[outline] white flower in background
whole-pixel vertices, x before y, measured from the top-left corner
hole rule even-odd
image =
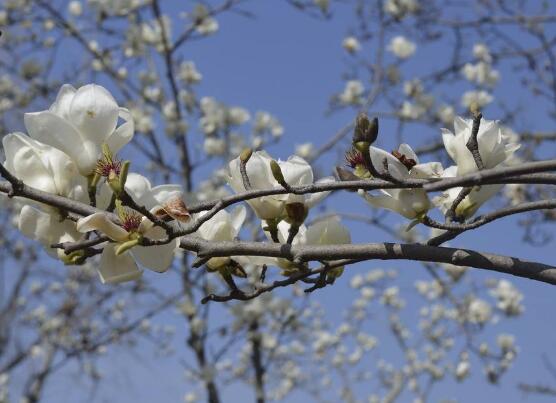
[[[419,10],[419,5],[417,0],[387,0],[384,4],[384,11],[393,16],[397,18],[401,18],[408,14],[415,13]]]
[[[84,189],[85,184],[84,178],[80,177],[73,161],[64,152],[35,140],[22,133],[12,133],[3,137],[2,142],[6,159],[4,163],[6,169],[27,185],[40,190],[57,195],[84,201],[86,193]]]
[[[414,54],[416,50],[416,45],[412,42],[407,39],[403,36],[399,35],[401,36],[396,36],[392,38],[388,46],[388,50],[400,59],[404,59],[408,58]]]
[[[445,124],[452,124],[455,118],[455,110],[453,106],[447,105],[444,104],[439,107],[437,113],[438,118]]]
[[[123,15],[128,13],[138,7],[143,3],[143,0],[88,0],[89,4],[110,15]]]
[[[411,179],[419,179],[436,178],[441,177],[443,170],[440,162],[433,162],[420,164],[417,156],[408,144],[402,144],[397,151],[390,153],[378,148],[371,146],[370,151],[371,160],[376,170],[381,173],[386,173],[383,162],[386,158],[388,165],[388,173],[398,180]],[[383,208],[394,211],[409,219],[417,219],[423,216],[432,206],[424,189],[381,189],[379,195],[373,195],[365,192],[361,192],[366,200],[374,207]]]
[[[461,102],[462,105],[472,111],[479,110],[492,102],[494,98],[487,92],[482,90],[478,91],[470,90],[472,91],[467,91],[462,95]]]
[[[315,149],[314,145],[310,142],[309,142],[301,144],[295,146],[295,154],[302,158],[306,159],[310,159],[314,155]]]
[[[423,116],[426,112],[426,108],[418,104],[413,103],[409,101],[403,101],[401,109],[400,107],[399,116],[404,119],[411,119],[416,120]]]
[[[218,31],[219,27],[219,24],[217,20],[211,17],[208,17],[204,19],[197,25],[196,29],[199,34],[207,36],[213,34]]]
[[[140,277],[142,273],[137,265],[136,260],[143,266],[157,272],[163,272],[167,270],[173,261],[174,253],[178,245],[177,238],[164,245],[143,247],[133,242],[144,237],[155,240],[165,239],[166,235],[165,230],[154,225],[151,221],[137,213],[119,205],[117,212],[122,226],[117,225],[111,221],[105,213],[100,212],[80,219],[77,223],[77,230],[83,233],[96,230],[109,237],[113,242],[106,244],[103,250],[98,270],[102,283],[115,283],[134,280]],[[127,178],[125,188],[138,204],[144,206],[157,216],[185,221],[189,218],[182,201],[182,193],[180,185],[163,185],[152,187],[149,181],[141,175],[130,173]],[[99,207],[108,205],[110,197],[110,191],[108,186],[102,186],[98,199]]]
[[[490,320],[492,313],[491,307],[486,301],[476,298],[469,303],[467,313],[469,322],[482,325],[486,324]]]
[[[185,83],[190,85],[199,83],[202,79],[202,74],[197,70],[194,61],[185,61],[180,64],[177,75],[179,79]]]
[[[171,19],[167,15],[163,15],[160,19],[156,18],[148,22],[141,23],[141,36],[144,42],[152,46],[155,46],[158,51],[163,51],[164,47],[164,35],[167,41],[171,36]]]
[[[90,175],[94,170],[101,153],[102,144],[106,143],[114,154],[133,138],[134,126],[130,112],[124,108],[120,108],[110,93],[103,87],[93,84],[86,85],[77,90],[72,86],[67,84],[62,86],[54,103],[48,110],[32,113],[25,113],[24,118],[25,125],[30,136],[34,139],[63,151],[73,160],[81,174],[85,176]],[[117,128],[118,118],[122,118],[125,122]]]
[[[490,294],[497,299],[497,308],[504,312],[507,316],[517,316],[524,312],[524,308],[522,304],[523,294],[512,284],[506,280],[500,280],[497,284],[497,286],[490,291]]]
[[[235,106],[229,107],[211,97],[203,97],[200,102],[202,116],[199,122],[202,130],[206,134],[213,134],[219,130],[223,130],[231,126],[238,126],[243,124],[249,120],[250,116],[247,110],[243,108]]]
[[[361,46],[357,38],[353,36],[348,36],[350,37],[347,37],[343,40],[342,45],[345,50],[350,53],[354,53],[358,52],[361,48]]]
[[[490,63],[492,62],[492,58],[490,52],[488,48],[485,44],[479,43],[478,43],[474,45],[473,49],[473,53],[474,57],[486,63]]]
[[[456,367],[455,372],[455,376],[458,381],[461,381],[468,377],[470,373],[470,363],[468,359],[467,358],[461,360]]]
[[[346,105],[355,104],[359,104],[361,101],[361,97],[364,92],[364,87],[361,81],[357,80],[348,80],[345,85],[343,92],[339,95],[339,99],[341,103]]]
[[[68,5],[68,10],[70,14],[74,16],[78,16],[82,15],[83,10],[82,5],[80,1],[74,0],[75,1],[71,1]]]
[[[201,226],[195,234],[204,239],[212,242],[231,241],[236,239],[246,218],[246,210],[244,206],[238,206],[233,210],[231,214],[224,210],[221,210],[210,219],[201,225]],[[227,266],[234,257],[219,257],[211,258],[206,264],[210,269],[217,270]],[[207,212],[203,212],[195,216],[195,218],[201,217]]]
[[[280,137],[284,133],[284,129],[278,119],[269,113],[264,111],[256,111],[255,117],[253,125],[253,129],[256,134],[261,134],[267,131],[274,137]]]
[[[308,195],[302,195],[286,194],[265,196],[247,201],[260,219],[267,220],[279,218],[283,215],[285,205],[289,203],[303,203],[307,209],[312,207],[326,196],[330,192],[321,192]],[[273,175],[270,165],[272,158],[264,151],[258,151],[253,153],[246,165],[246,170],[252,189],[257,190],[282,188]],[[303,159],[297,156],[292,156],[286,161],[277,160],[286,183],[292,186],[308,185],[313,183],[313,174],[311,166]],[[240,157],[229,162],[229,176],[227,180],[229,185],[237,194],[246,191],[240,171]],[[335,180],[332,178],[322,178],[318,183]]]
[[[245,123],[250,120],[250,115],[248,111],[244,108],[238,107],[230,107],[227,111],[227,119],[230,123],[230,124],[239,126]]]
[[[476,64],[466,63],[462,69],[462,73],[465,78],[469,81],[476,84],[481,85],[492,87],[499,81],[500,75],[498,71],[492,68],[490,64],[484,62],[480,62]]]
[[[520,147],[519,144],[508,142],[508,137],[504,129],[500,126],[498,121],[481,119],[479,130],[477,137],[479,152],[485,169],[493,168],[503,163]],[[447,152],[457,165],[457,175],[464,175],[469,173],[479,171],[471,152],[466,145],[472,135],[473,119],[464,119],[458,116],[454,121],[454,133],[447,129],[442,129],[443,142]]]
[[[211,137],[207,137],[204,142],[203,149],[207,156],[214,156],[223,155],[226,151],[226,144],[224,140],[219,138]]]

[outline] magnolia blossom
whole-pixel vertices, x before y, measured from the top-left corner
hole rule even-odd
[[[63,249],[50,247],[53,244],[65,242],[75,242],[79,239],[81,234],[77,231],[75,223],[68,220],[61,221],[59,214],[51,214],[44,212],[29,205],[24,205],[21,210],[18,217],[18,229],[27,237],[39,241],[44,247],[47,253],[53,257],[56,257],[66,263],[72,263],[71,259],[71,255],[66,255]]]
[[[306,195],[285,194],[265,196],[247,201],[260,219],[267,220],[279,218],[284,214],[285,205],[291,203],[301,203],[308,209],[312,207],[325,197],[330,192],[320,192]],[[258,190],[283,188],[274,177],[270,165],[272,158],[264,151],[257,151],[252,154],[246,165],[246,172],[252,189]],[[285,181],[288,185],[293,186],[309,185],[313,183],[313,174],[311,166],[303,159],[297,156],[292,156],[286,161],[277,160]],[[228,183],[236,193],[244,192],[245,189],[240,170],[240,157],[229,162],[229,175],[227,179]],[[331,177],[322,179],[316,182],[321,183],[335,180]]]
[[[11,133],[2,138],[2,142],[6,159],[4,163],[6,169],[27,185],[46,192],[85,201],[83,197],[85,194],[83,186],[83,179],[79,177],[76,166],[66,154],[55,148],[35,140],[22,133]]]
[[[361,81],[357,80],[348,80],[342,93],[338,97],[341,103],[348,105],[349,104],[357,104],[361,102],[361,97],[364,92],[364,87]]]
[[[392,52],[396,56],[401,59],[406,59],[414,54],[416,49],[416,45],[412,42],[407,39],[403,36],[396,36],[392,38],[388,46],[388,50]]]
[[[461,102],[462,105],[472,111],[481,109],[492,102],[494,98],[487,92],[482,90],[478,91],[470,90],[472,91],[467,91],[462,95]]]
[[[329,216],[312,224],[307,227],[304,225],[300,225],[297,233],[292,242],[292,246],[301,245],[320,245],[351,244],[351,236],[348,229],[340,223],[340,219],[336,216]],[[249,257],[253,264],[265,264],[279,267],[283,269],[285,276],[293,272],[299,270],[296,264],[286,259],[278,258],[271,258]],[[285,221],[281,221],[277,226],[278,232],[278,241],[285,244],[290,235],[291,225]],[[332,273],[338,276],[343,270],[343,266],[333,269]],[[265,234],[269,240],[272,240],[269,232],[265,230]],[[263,221],[263,229],[267,226]],[[333,264],[334,260],[327,263]]]
[[[508,143],[508,137],[504,130],[497,121],[481,119],[477,140],[479,149],[479,153],[485,169],[493,168],[499,165],[505,161],[519,148],[519,144],[513,143]],[[454,121],[454,133],[447,129],[442,129],[442,134],[444,145],[448,153],[457,165],[457,175],[464,175],[472,172],[476,172],[478,168],[471,152],[466,145],[471,136],[473,123],[472,119],[464,119],[460,117],[456,117]]]
[[[206,240],[215,242],[226,241],[232,241],[236,239],[240,231],[246,216],[246,210],[244,206],[239,206],[233,210],[231,214],[222,209],[209,220],[202,224],[196,233],[200,237]],[[216,257],[210,259],[206,264],[210,269],[217,270],[226,267],[232,259],[231,257]],[[195,217],[202,217],[207,212],[203,212]]]
[[[347,37],[343,40],[342,45],[345,50],[350,53],[355,53],[359,51],[361,47],[361,46],[357,38],[352,36],[348,36],[350,37]]]
[[[441,176],[443,170],[440,162],[432,162],[420,164],[417,156],[408,144],[402,144],[397,151],[390,153],[378,148],[370,146],[370,154],[373,165],[377,171],[385,174],[387,173],[400,180],[409,179],[417,179],[436,178]],[[361,191],[368,203],[377,208],[385,208],[396,212],[409,219],[415,219],[423,216],[431,208],[431,204],[426,193],[423,189],[380,189],[380,195],[372,195]],[[386,160],[388,171],[385,171],[384,160]]]
[[[479,171],[472,154],[466,145],[471,135],[473,123],[471,119],[466,120],[457,116],[454,122],[454,128],[455,134],[447,129],[442,130],[444,145],[448,153],[457,165],[447,168],[444,172],[443,177],[455,177]],[[498,122],[482,119],[477,137],[479,153],[485,169],[495,168],[507,161],[520,146],[515,143],[509,143],[509,138],[503,128],[499,126]],[[483,203],[492,198],[504,185],[485,185],[480,187],[474,187],[470,194],[462,201],[458,205],[456,209],[456,215],[466,218],[472,216]],[[447,212],[463,188],[458,187],[449,189],[432,201],[445,213]]]
[[[104,213],[100,212],[80,219],[77,223],[77,230],[83,233],[96,230],[108,236],[113,242],[104,246],[98,271],[103,283],[117,283],[137,279],[143,274],[137,265],[136,260],[143,266],[157,272],[165,272],[171,264],[174,256],[174,252],[178,245],[179,240],[175,239],[166,244],[146,247],[137,244],[141,238],[147,238],[155,240],[165,239],[166,235],[165,230],[155,225],[148,219],[135,212],[120,206],[117,210],[122,226],[117,225]],[[147,179],[137,174],[129,174],[125,188],[138,204],[146,207],[152,214],[182,221],[186,220],[188,216],[181,200],[181,188],[177,185],[163,185],[152,187]],[[101,190],[99,201],[101,205],[107,203],[106,191]]]
[[[30,136],[34,139],[63,151],[73,160],[81,174],[85,176],[90,175],[94,170],[101,153],[101,146],[105,142],[114,154],[132,139],[134,127],[130,112],[124,108],[120,108],[110,93],[103,87],[93,84],[86,85],[77,90],[72,86],[65,83],[60,90],[56,100],[48,110],[32,113],[26,113],[24,117],[25,125]],[[118,118],[122,118],[125,122],[117,128]]]

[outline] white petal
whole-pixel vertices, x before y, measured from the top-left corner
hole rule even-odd
[[[169,184],[167,185],[161,185],[153,187],[150,191],[145,193],[140,199],[140,203],[144,205],[150,209],[157,205],[161,206],[172,199],[179,198],[183,198],[183,189],[180,185],[174,184]]]
[[[410,173],[410,177],[413,178],[419,179],[438,178],[442,176],[443,170],[442,166],[440,162],[430,162],[416,165],[411,169]]]
[[[19,215],[18,226],[19,230],[27,237],[38,241],[44,245],[49,245],[55,242],[52,240],[54,240],[60,237],[62,232],[60,226],[53,225],[53,220],[51,215],[29,206],[24,205]]]
[[[381,149],[371,146],[369,149],[371,160],[374,167],[378,172],[383,174],[386,173],[384,166],[384,160],[386,159],[388,166],[388,172],[395,178],[400,180],[405,179],[410,175],[406,167],[395,157],[391,154]]]
[[[24,122],[30,136],[36,140],[61,150],[71,157],[78,167],[81,174],[86,175],[90,174],[95,168],[100,152],[100,147],[82,137],[75,127],[65,120],[52,112],[44,111],[45,112],[27,113],[24,116]]]
[[[120,242],[124,241],[128,239],[129,233],[121,227],[112,222],[105,213],[99,212],[86,217],[82,218],[77,221],[77,231],[84,233],[95,230],[99,231],[115,241]]]
[[[331,244],[347,244],[351,243],[351,237],[348,229],[342,225],[338,217],[329,217],[313,224],[308,227],[306,233],[306,242],[308,245]]]
[[[135,173],[129,173],[126,180],[125,188],[137,203],[147,194],[151,191],[151,184],[149,180],[145,177],[139,174]]]
[[[14,175],[30,186],[50,193],[57,193],[56,184],[48,167],[40,157],[40,150],[34,142],[22,133],[10,133],[2,139],[3,146],[6,157],[6,168]]]
[[[244,206],[238,206],[232,211],[231,215],[231,219],[232,227],[233,227],[235,231],[234,238],[238,235],[245,220],[246,216],[246,210]]]
[[[134,122],[129,111],[124,108],[119,108],[119,115],[125,122],[121,125],[107,138],[106,143],[111,151],[115,154],[119,152],[123,147],[130,142],[133,137],[134,133]]]
[[[165,272],[171,265],[174,258],[174,252],[178,245],[178,239],[174,239],[169,243],[164,245],[143,247],[143,246],[132,247],[131,252],[141,265],[157,272]],[[166,235],[165,231],[159,227],[154,227],[144,235],[151,239],[163,239]]]
[[[314,193],[307,195],[304,203],[307,208],[312,208],[317,204],[323,200],[325,198],[332,192],[328,191],[323,191],[325,192]],[[314,183],[316,184],[320,184],[336,182],[334,177],[325,177]]]
[[[140,279],[142,272],[137,266],[132,256],[128,252],[116,257],[115,250],[116,245],[109,244],[105,246],[101,256],[99,271],[100,278],[103,283],[118,283]]]
[[[280,167],[285,180],[289,185],[293,186],[308,185],[313,183],[313,174],[311,166],[302,158],[298,156],[292,156],[286,161],[277,161]]]
[[[70,119],[72,123],[85,138],[99,146],[106,141],[109,135],[112,134],[116,127],[119,114],[119,108],[113,97],[104,87],[94,84],[89,84],[78,89],[72,101],[70,109]]]
[[[68,84],[64,84],[59,91],[57,95],[56,101],[51,106],[48,110],[65,119],[69,119],[69,113],[71,102],[76,92],[76,89],[72,85]]]

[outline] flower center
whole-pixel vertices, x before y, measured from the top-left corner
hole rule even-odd
[[[345,154],[346,165],[352,168],[356,168],[359,165],[365,165],[365,161],[363,155],[358,150],[354,149],[352,149]]]
[[[124,211],[122,215],[120,218],[122,222],[122,227],[128,232],[133,232],[137,230],[141,224],[142,218],[140,215],[129,211]]]

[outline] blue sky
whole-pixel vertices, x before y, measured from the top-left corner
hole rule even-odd
[[[231,14],[219,19],[220,31],[216,36],[186,45],[183,52],[184,58],[194,60],[204,77],[198,92],[230,104],[242,106],[252,111],[261,109],[270,111],[280,119],[286,130],[282,142],[269,150],[273,155],[284,159],[293,153],[296,144],[310,141],[317,145],[321,144],[353,118],[354,111],[344,111],[325,117],[329,96],[344,87],[340,78],[346,57],[341,42],[352,20],[350,7],[338,5],[332,21],[321,21],[302,14],[281,2],[251,1],[246,7],[256,15],[253,19]],[[451,397],[463,401],[543,402],[550,399],[531,396],[525,399],[516,387],[518,382],[554,382],[542,365],[541,354],[546,354],[556,361],[554,345],[556,323],[550,307],[556,300],[554,287],[532,281],[512,278],[512,282],[525,294],[526,313],[518,320],[504,320],[485,331],[484,340],[493,346],[497,333],[515,334],[520,352],[512,370],[504,376],[500,385],[494,386],[487,383],[478,365],[473,366],[471,379],[461,385],[449,379],[437,386],[430,401]],[[108,374],[95,394],[95,401],[142,402],[179,402],[184,394],[183,367],[176,361],[151,356],[148,351],[140,354],[119,350],[111,353],[103,365]],[[394,261],[390,262],[369,262],[350,267],[336,285],[314,293],[310,296],[324,306],[330,318],[339,319],[341,311],[348,308],[355,296],[348,284],[352,275],[376,267],[395,269],[399,271],[398,287],[406,291],[408,318],[416,312],[412,307],[423,302],[412,290],[415,279],[430,279],[420,266],[409,262]],[[522,230],[517,227],[515,219],[505,219],[458,238],[453,245],[520,257],[550,263],[554,261],[553,244],[543,248],[536,248],[522,242]],[[69,370],[65,379],[53,381],[47,392],[47,402],[87,401],[74,385],[68,393],[66,382],[74,382]],[[370,210],[364,202],[351,195],[340,194],[328,198],[329,206],[338,210],[368,214]],[[370,242],[388,240],[382,232],[349,222],[354,242]],[[388,325],[379,323],[375,328],[381,343],[381,355],[397,360],[400,356],[384,329]],[[525,120],[528,128],[549,131],[554,123],[542,111],[532,112]],[[416,69],[425,72],[433,60],[429,55],[443,55],[443,48],[438,46],[416,54]],[[241,386],[225,390],[224,402],[250,401],[252,392]],[[323,174],[328,174],[338,161],[335,153],[330,153],[319,160],[317,166]],[[177,325],[176,346],[183,342],[182,323],[169,313],[156,320],[159,324],[166,320]],[[500,278],[499,274],[471,270],[466,281],[478,283],[488,278]],[[515,83],[505,84],[504,78],[496,94],[510,99],[516,90]],[[392,124],[383,121],[381,133],[382,146],[393,146],[387,135],[395,129]],[[427,128],[415,136],[416,145],[441,133]],[[295,394],[285,401],[294,403],[307,401],[306,396]],[[191,133],[190,144],[202,144],[201,134]],[[444,89],[457,99],[463,86]],[[547,155],[554,156],[555,146],[549,145],[545,151]],[[401,224],[403,218],[393,217],[388,222]],[[493,108],[487,118],[497,118],[497,110]],[[180,2],[173,2],[165,11],[170,11]]]

